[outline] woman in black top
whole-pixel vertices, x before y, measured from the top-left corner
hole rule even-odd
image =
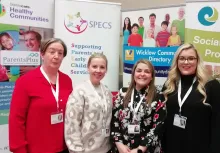
[[[163,148],[165,153],[219,153],[220,149],[218,145],[220,146],[220,83],[216,80],[208,80],[208,76],[203,66],[203,64],[197,50],[193,45],[189,44],[185,44],[180,46],[173,59],[173,63],[169,72],[167,81],[165,83],[163,90],[164,95],[167,107],[167,117],[165,121],[165,131],[163,141]]]
[[[159,96],[156,90],[154,83],[155,77],[155,73],[153,65],[147,60],[139,60],[134,66],[131,74],[132,78],[129,88],[121,88],[117,98],[114,103],[113,109],[111,131],[111,137],[113,141],[113,148],[111,152],[116,153],[161,153],[160,135],[161,131],[164,121],[166,113],[165,105],[159,100]]]

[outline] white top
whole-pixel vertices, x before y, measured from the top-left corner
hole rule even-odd
[[[161,30],[161,27],[157,25],[156,24],[153,30],[154,32],[154,39],[156,39],[157,35]],[[144,35],[145,33],[146,35],[146,31],[149,29],[153,29],[149,26],[151,25],[147,25],[144,30]],[[146,36],[145,34],[145,39],[146,37]]]
[[[143,47],[155,47],[156,46],[156,42],[155,39],[151,38],[145,38],[147,39],[143,39]]]
[[[65,140],[70,153],[74,152],[75,153],[105,153],[109,151],[111,147],[110,142],[110,137],[105,137],[102,133],[102,128],[106,128],[110,129],[110,126],[112,114],[112,96],[110,91],[107,87],[102,84],[100,84],[101,93],[103,93],[103,96],[97,96],[97,92],[92,85],[89,81],[86,81],[74,88],[73,92],[70,95],[66,106],[65,125]],[[107,106],[107,111],[105,107],[105,106]]]

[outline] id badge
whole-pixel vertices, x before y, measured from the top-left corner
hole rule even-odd
[[[105,137],[109,137],[110,135],[110,129],[106,128],[107,129],[102,129],[102,133]]]
[[[139,134],[140,132],[140,125],[128,125],[128,134]]]
[[[175,114],[174,119],[173,125],[181,128],[185,129],[186,125],[186,122],[187,118],[183,116],[181,116],[177,114]]]
[[[56,124],[64,122],[63,121],[63,113],[62,112],[59,112],[51,114],[51,124]]]

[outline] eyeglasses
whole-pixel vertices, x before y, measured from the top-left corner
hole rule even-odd
[[[194,62],[197,58],[192,56],[185,58],[187,57],[180,56],[178,59],[180,63],[184,63],[186,61],[189,63],[194,63]]]

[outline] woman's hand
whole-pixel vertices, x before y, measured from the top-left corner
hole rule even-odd
[[[130,153],[131,151],[129,147],[125,145],[120,142],[116,142],[116,145],[118,149],[119,153]]]

